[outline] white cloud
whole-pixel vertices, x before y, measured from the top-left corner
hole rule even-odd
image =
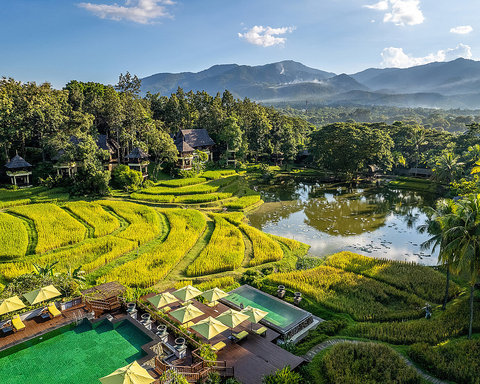
[[[120,5],[116,3],[111,5],[107,4],[79,3],[79,6],[91,12],[102,19],[123,20],[127,20],[143,24],[148,24],[160,18],[171,17],[167,10],[167,6],[175,4],[172,0],[125,0],[125,5]]]
[[[440,50],[435,53],[430,53],[429,55],[422,57],[415,57],[404,52],[402,48],[389,47],[384,49],[381,54],[383,60],[381,64],[384,67],[391,67],[404,68],[426,64],[432,62],[437,62],[450,61],[462,57],[462,58],[471,59],[472,57],[471,46],[460,44],[453,48],[449,48],[444,50]]]
[[[275,28],[260,26],[254,26],[249,30],[244,33],[238,33],[238,36],[243,39],[252,44],[261,46],[266,47],[277,45],[281,45],[285,43],[286,39],[287,38],[278,36],[293,32],[295,29],[295,27],[287,27]]]
[[[458,26],[450,29],[450,32],[456,34],[468,34],[472,32],[473,31],[473,27],[469,25],[464,25],[466,26]]]
[[[386,11],[383,19],[384,23],[391,22],[398,26],[413,25],[417,25],[423,23],[424,17],[422,10],[420,8],[420,0],[382,0],[374,4],[363,6],[367,8],[379,11]]]

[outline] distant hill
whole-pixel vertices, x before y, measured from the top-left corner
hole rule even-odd
[[[142,92],[160,93],[166,96],[175,92],[180,85],[185,91],[205,91],[211,94],[221,93],[227,88],[235,97],[246,98],[266,103],[307,101],[327,105],[384,105],[404,107],[449,108],[480,108],[480,61],[458,59],[449,62],[437,62],[405,69],[393,68],[378,69],[372,68],[350,75],[345,74],[341,75],[308,67],[298,62],[286,61],[259,66],[250,66],[233,64],[217,65],[197,73],[186,72],[182,73],[160,73],[142,79]]]

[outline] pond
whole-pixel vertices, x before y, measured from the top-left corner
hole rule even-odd
[[[369,256],[398,260],[417,262],[424,265],[437,265],[437,254],[428,249],[422,249],[421,244],[430,236],[426,233],[420,233],[418,227],[426,221],[425,207],[434,205],[435,196],[406,190],[397,190],[371,184],[352,188],[341,184],[317,184],[285,180],[278,185],[256,185],[252,187],[260,192],[266,203],[248,215],[251,225],[265,232],[295,239],[310,245],[309,256],[324,256],[343,251],[350,251]]]

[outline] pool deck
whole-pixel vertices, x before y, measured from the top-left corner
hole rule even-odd
[[[83,317],[86,313],[85,306],[81,304],[62,311],[62,315],[56,318],[44,320],[39,317],[40,316],[27,320],[22,321],[26,326],[24,330],[15,332],[11,332],[5,335],[0,331],[0,351],[48,332],[73,322],[81,314]]]
[[[229,338],[232,331],[228,330],[207,341],[207,340],[202,341],[214,345],[222,340],[227,346],[217,353],[218,360],[227,362],[227,366],[234,368],[235,377],[243,384],[256,384],[261,383],[263,376],[274,372],[288,365],[294,369],[306,361],[302,358],[294,355],[274,343],[281,335],[277,332],[267,327],[267,332],[265,337],[250,332],[247,338],[238,343],[234,343]],[[210,316],[216,317],[231,308],[224,304],[220,303],[214,308],[208,306],[196,300],[190,302],[205,314],[192,320],[196,323]],[[250,323],[246,321],[234,329],[235,333],[245,330],[258,329],[262,325]],[[168,306],[174,310],[182,306],[179,301]],[[147,294],[143,299],[153,296],[155,294]],[[173,289],[167,291],[173,292]]]

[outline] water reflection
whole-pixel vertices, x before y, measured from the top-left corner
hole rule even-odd
[[[409,191],[394,190],[369,186],[354,188],[338,185],[328,185],[296,183],[291,180],[276,186],[256,186],[267,203],[249,215],[251,225],[269,233],[296,239],[311,245],[310,254],[316,256],[322,256],[341,251],[347,250],[371,256],[400,260],[414,261],[429,265],[436,265],[437,257],[428,251],[421,250],[420,244],[427,239],[428,235],[419,233],[417,227],[425,222],[426,217],[422,208],[435,202],[433,197]]]

